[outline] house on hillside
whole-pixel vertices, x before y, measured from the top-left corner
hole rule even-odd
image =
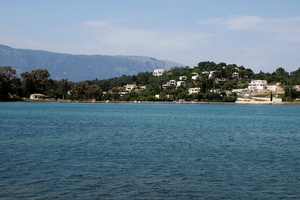
[[[215,81],[217,84],[223,83],[227,83],[228,81],[228,79],[226,78],[216,78]]]
[[[177,87],[182,87],[180,86],[185,87],[186,86],[186,82],[184,81],[177,81]]]
[[[215,71],[203,71],[202,74],[204,75],[208,75],[208,76],[210,79]]]
[[[125,91],[126,92],[119,92],[120,97],[121,96],[123,96],[129,93]]]
[[[234,72],[232,75],[233,78],[239,78],[239,73],[238,72]]]
[[[209,77],[210,79],[215,71],[210,71],[209,73]]]
[[[199,78],[201,77],[197,74],[199,73],[194,72],[190,75],[192,75],[191,79],[194,80],[198,79]]]
[[[188,89],[189,95],[192,94],[199,93],[200,91],[200,87],[195,87],[197,88],[190,88]]]
[[[162,88],[165,89],[170,85],[167,83],[165,84],[164,85],[163,83]]]
[[[165,84],[162,85],[162,88],[165,89],[170,86],[172,85],[176,86],[176,80],[171,80]]]
[[[251,81],[248,86],[248,90],[251,92],[254,92],[263,90],[267,89],[267,87],[268,85],[266,80],[251,80]]]
[[[155,69],[153,73],[153,76],[161,76],[165,73],[165,69]]]
[[[130,91],[136,87],[136,84],[127,84],[125,87],[126,92],[127,91]]]
[[[188,79],[187,78],[186,76],[180,76],[179,79],[180,80],[184,81]]]
[[[140,88],[139,86],[140,90],[145,90],[146,88],[146,86],[140,86]]]
[[[162,98],[174,98],[174,95],[166,94],[161,94],[163,93],[159,94],[155,94],[155,98],[159,99]]]
[[[168,83],[168,85],[176,85],[176,80],[170,80]]]

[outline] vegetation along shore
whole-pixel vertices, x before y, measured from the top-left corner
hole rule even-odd
[[[151,102],[206,103],[231,103],[235,102],[240,103],[300,103],[300,68],[289,73],[279,66],[273,73],[265,72],[254,73],[251,69],[233,64],[217,63],[205,61],[192,68],[188,67],[174,67],[169,70],[161,69],[156,69],[152,72],[143,72],[132,76],[126,75],[118,77],[100,80],[96,79],[77,82],[71,82],[67,79],[53,80],[47,69],[38,69],[17,74],[15,69],[10,66],[6,66],[0,67],[0,101],[57,101],[68,102],[72,101],[87,102]]]

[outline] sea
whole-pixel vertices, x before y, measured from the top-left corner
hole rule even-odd
[[[20,102],[0,102],[0,200],[33,199],[37,200],[48,199],[300,199],[300,105],[252,105],[218,104],[160,103],[106,103]]]

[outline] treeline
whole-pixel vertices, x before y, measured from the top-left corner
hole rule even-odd
[[[24,72],[17,76],[16,70],[9,66],[0,67],[0,100],[18,100],[24,98],[28,98],[31,93],[40,93],[44,94],[50,98],[59,99],[77,100],[81,101],[94,99],[98,101],[108,100],[115,101],[154,101],[158,100],[163,101],[172,101],[181,99],[202,101],[216,101],[231,102],[235,101],[237,97],[235,93],[231,93],[225,92],[234,89],[248,87],[248,83],[253,79],[267,80],[269,84],[275,84],[280,81],[285,90],[285,99],[292,100],[299,97],[299,93],[293,89],[293,86],[300,84],[300,68],[289,73],[282,68],[278,68],[272,73],[265,73],[261,71],[256,74],[250,69],[242,66],[238,66],[234,64],[207,62],[199,62],[194,68],[186,67],[176,67],[168,71],[162,76],[154,77],[151,72],[142,72],[135,75],[118,77],[102,80],[90,80],[78,82],[71,82],[66,79],[56,80],[51,79],[49,72],[45,69],[37,69],[30,72]],[[186,87],[176,87],[174,84],[164,88],[161,86],[172,80],[178,81],[180,76],[186,76]],[[130,91],[125,91],[126,84],[135,84],[136,88]],[[197,88],[201,89],[199,93],[189,94],[188,88]],[[199,77],[193,81],[192,77],[193,73],[197,73]],[[216,82],[216,78],[223,79],[227,81]],[[238,73],[238,76],[233,76],[233,73]],[[154,96],[159,94],[159,98]]]

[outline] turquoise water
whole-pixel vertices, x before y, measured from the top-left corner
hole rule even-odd
[[[300,106],[197,104],[123,104],[47,103],[0,103],[0,199],[178,199],[300,199],[299,187],[300,183]]]

